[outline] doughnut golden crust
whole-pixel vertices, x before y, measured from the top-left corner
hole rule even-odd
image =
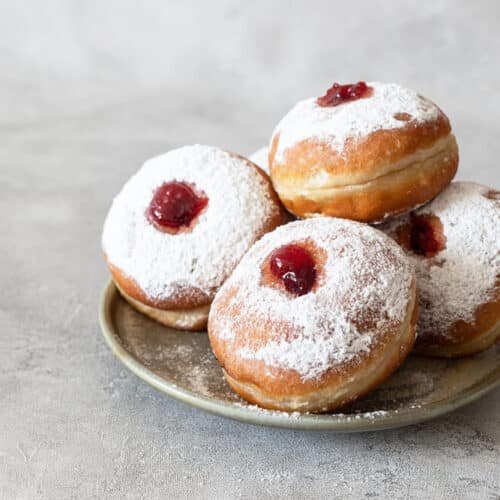
[[[447,117],[437,106],[413,92],[395,85],[373,83],[373,96],[342,104],[333,108],[321,108],[311,99],[299,103],[282,121],[275,130],[270,144],[269,161],[271,176],[275,189],[288,210],[300,217],[312,217],[316,215],[325,215],[367,222],[378,222],[389,216],[407,211],[432,199],[447,186],[454,177],[458,164],[458,148]]]
[[[337,410],[362,397],[376,388],[383,382],[401,365],[413,348],[415,339],[415,329],[418,307],[412,302],[413,310],[412,319],[397,332],[388,332],[388,337],[395,336],[401,337],[400,343],[391,346],[386,353],[381,353],[380,348],[360,364],[353,363],[340,371],[332,371],[319,383],[312,383],[305,384],[292,373],[282,373],[282,383],[266,384],[266,388],[262,389],[262,383],[256,384],[255,379],[265,379],[265,369],[261,366],[255,366],[256,373],[251,376],[247,371],[239,374],[239,379],[231,377],[225,369],[224,374],[230,387],[248,401],[265,408],[283,411],[316,412],[328,412]]]
[[[487,349],[500,340],[500,283],[496,284],[496,298],[478,307],[474,313],[474,319],[470,322],[457,321],[449,330],[446,338],[439,334],[431,334],[422,337],[416,342],[415,351],[420,354],[437,357],[445,357],[450,358],[467,356],[481,352]]]
[[[413,212],[381,226],[383,230],[401,244],[415,265],[419,291],[420,313],[415,351],[421,354],[440,357],[458,357],[474,354],[485,350],[500,339],[500,193],[483,186],[468,182],[454,182],[431,203]]]
[[[208,297],[204,297],[203,291],[197,289],[187,290],[186,289],[179,293],[175,300],[170,299],[157,302],[148,297],[132,279],[124,275],[120,270],[108,263],[109,268],[114,282],[123,298],[138,311],[166,326],[173,328],[190,331],[200,331],[206,328],[211,301]],[[189,305],[200,303],[200,305],[189,307]],[[182,308],[185,303],[188,307]]]
[[[246,400],[266,408],[288,411],[321,412],[336,410],[369,392],[389,376],[403,361],[414,345],[417,314],[415,276],[412,268],[402,253],[376,230],[354,222],[328,218],[318,218],[289,224],[264,236],[246,255],[230,278],[217,294],[209,315],[208,331],[212,348],[231,387]],[[317,271],[316,283],[308,294],[297,297],[292,295],[270,276],[268,271],[269,257],[275,249],[290,244],[303,246],[313,257]]]
[[[251,245],[264,234],[285,221],[285,214],[266,174],[247,159],[207,146],[196,145],[178,149],[146,162],[139,172],[131,178],[115,199],[106,219],[103,234],[103,251],[113,279],[123,297],[140,312],[170,327],[187,330],[203,330],[206,326],[210,305],[216,292]],[[160,191],[160,201],[176,200],[168,208],[178,217],[184,217],[185,207],[198,202],[198,198],[189,199],[181,206],[184,211],[178,212],[179,196],[202,192],[206,205],[187,222],[175,229],[159,227],[151,215],[151,207],[160,189],[166,187],[166,191]],[[155,210],[162,210],[162,206],[154,204]],[[174,188],[176,195],[169,194]]]

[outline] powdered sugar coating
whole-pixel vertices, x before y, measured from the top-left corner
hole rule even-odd
[[[235,353],[242,359],[263,360],[267,366],[294,370],[305,380],[318,378],[327,371],[350,361],[369,351],[373,345],[382,341],[380,332],[401,325],[405,318],[412,297],[413,269],[399,247],[382,233],[366,225],[346,220],[330,218],[316,218],[291,223],[267,234],[253,246],[221,289],[214,301],[209,321],[214,327],[209,332],[226,344],[226,351]],[[320,284],[307,294],[297,297],[283,290],[262,284],[262,266],[272,251],[284,244],[311,240],[326,256],[320,275]],[[219,307],[219,301],[223,301],[225,294],[235,291],[230,307]],[[283,325],[293,325],[294,334],[290,337]],[[230,308],[234,303],[240,308],[238,316]]]
[[[414,91],[392,83],[371,82],[367,84],[374,89],[371,97],[363,98],[332,107],[321,107],[316,102],[317,97],[306,99],[297,103],[287,115],[279,122],[272,135],[271,144],[275,136],[280,134],[274,161],[283,162],[287,149],[304,140],[311,139],[325,142],[342,156],[348,138],[357,140],[379,130],[397,129],[407,126],[408,122],[395,117],[399,113],[405,113],[411,116],[413,122],[422,123],[434,120],[439,116],[439,108],[429,100],[421,96]]]
[[[279,210],[278,204],[271,198],[269,186],[260,174],[245,160],[214,147],[197,145],[180,148],[149,160],[142,167],[125,185],[114,201],[104,224],[102,243],[109,262],[134,279],[141,288],[151,299],[158,300],[175,297],[179,290],[186,287],[195,287],[211,298],[244,254],[269,223],[270,219],[278,216]],[[173,180],[191,183],[206,194],[209,200],[208,205],[190,231],[172,235],[158,230],[147,220],[145,214],[154,192],[162,183]]]
[[[500,276],[500,198],[494,199],[488,198],[489,188],[472,182],[454,182],[429,204],[415,211],[416,214],[434,214],[441,221],[447,246],[433,258],[426,258],[409,252],[409,256],[416,268],[420,305],[420,314],[418,326],[418,335],[423,338],[431,334],[445,337],[454,323],[461,320],[469,323],[474,322],[474,313],[479,306],[492,298],[495,290],[495,285]],[[409,222],[407,215],[395,220],[385,228],[389,234],[395,234],[398,227]]]
[[[257,165],[269,175],[268,153],[268,149],[265,145],[250,155],[249,158],[251,161]]]

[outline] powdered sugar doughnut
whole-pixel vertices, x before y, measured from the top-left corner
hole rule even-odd
[[[407,251],[416,268],[420,307],[416,348],[418,352],[431,355],[450,357],[466,355],[484,350],[500,338],[500,193],[481,185],[469,182],[455,182],[429,204],[408,215],[402,216],[382,227],[386,232],[397,240]]]
[[[250,160],[257,165],[269,175],[268,152],[268,147],[262,147],[256,151],[249,156]]]
[[[430,200],[446,187],[455,174],[458,163],[458,148],[447,117],[434,103],[415,92],[395,84],[373,82],[369,83],[360,82],[354,85],[333,86],[324,97],[302,100],[280,121],[272,135],[269,158],[271,176],[275,189],[288,210],[302,218],[319,214],[347,218],[367,222],[376,222],[395,214],[409,210]]]
[[[288,411],[324,411],[336,409],[354,400],[379,384],[399,366],[413,346],[416,320],[416,291],[414,270],[399,247],[380,231],[356,222],[331,218],[316,218],[285,225],[266,235],[252,247],[217,294],[209,316],[208,331],[212,348],[232,388],[246,399],[264,407]]]
[[[125,185],[114,201],[105,221],[102,242],[105,255],[115,282],[125,298],[137,309],[167,325],[185,329],[202,329],[206,324],[209,306],[216,292],[251,245],[266,232],[273,229],[284,220],[283,211],[266,175],[248,160],[213,147],[194,145],[177,149],[147,161],[138,172]]]

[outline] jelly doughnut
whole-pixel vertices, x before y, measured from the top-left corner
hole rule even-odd
[[[356,399],[380,384],[400,365],[414,345],[417,315],[416,282],[414,269],[399,246],[380,231],[364,224],[335,218],[314,218],[284,225],[267,234],[252,247],[216,295],[209,315],[208,330],[212,348],[231,387],[245,399],[266,408],[288,411],[319,412],[334,410]]]
[[[266,174],[245,158],[208,146],[194,145],[180,148],[149,160],[142,167],[125,185],[114,201],[105,221],[102,240],[103,249],[114,281],[121,293],[136,309],[168,326],[190,330],[203,329],[206,325],[210,305],[216,292],[252,244],[264,234],[284,222],[284,212]]]
[[[346,85],[334,84],[324,96],[310,98],[299,102],[278,124],[272,136],[269,153],[269,166],[274,187],[285,206],[292,213],[302,218],[324,215],[351,219],[366,222],[378,222],[390,216],[410,210],[432,199],[447,186],[454,176],[458,166],[458,148],[447,117],[434,103],[415,92],[395,84],[358,82]]]
[[[428,355],[448,357],[463,356],[479,352],[489,347],[500,338],[500,192],[472,182],[454,182],[428,205],[383,225],[382,229],[399,242],[415,265],[419,293],[420,313],[417,330],[416,351]]]

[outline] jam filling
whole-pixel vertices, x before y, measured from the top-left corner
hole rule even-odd
[[[411,219],[409,239],[409,246],[414,253],[428,257],[432,257],[445,248],[445,239],[442,225],[438,217],[428,214],[422,215],[412,215]]]
[[[281,280],[286,290],[291,293],[300,296],[309,292],[313,287],[316,277],[316,270],[313,258],[309,251],[303,247],[295,244],[288,244],[277,249],[271,254],[270,261],[270,269],[272,274],[277,278]]]
[[[363,80],[354,84],[348,84],[342,85],[338,83],[334,83],[332,87],[327,90],[325,95],[317,98],[316,103],[322,107],[333,107],[350,101],[357,100],[364,97],[367,97],[371,94],[372,88],[367,85]]]
[[[159,230],[177,230],[183,227],[188,227],[191,223],[208,204],[208,198],[203,194],[197,193],[191,184],[184,182],[173,181],[166,182],[156,189],[146,213],[148,220],[154,224]]]

